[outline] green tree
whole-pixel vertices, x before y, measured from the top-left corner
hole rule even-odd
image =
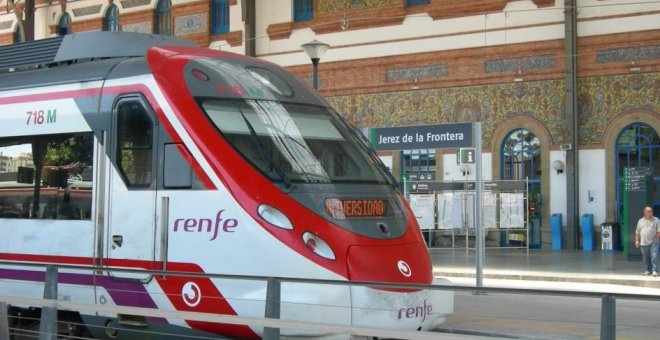
[[[92,135],[87,134],[83,135],[66,136],[58,140],[49,142],[46,153],[44,164],[47,165],[66,165],[76,163],[81,163],[81,165],[90,165],[92,161]]]

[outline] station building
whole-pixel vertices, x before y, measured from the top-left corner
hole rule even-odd
[[[529,179],[529,205],[541,222],[542,230],[547,234],[551,214],[563,214],[567,246],[577,246],[575,216],[593,214],[593,224],[619,220],[623,202],[622,187],[624,167],[650,167],[656,189],[653,198],[656,215],[660,215],[660,55],[660,1],[654,0],[291,0],[101,0],[52,1],[35,0],[35,39],[84,31],[105,30],[168,34],[195,41],[201,46],[255,56],[283,66],[311,82],[312,66],[301,45],[316,39],[332,46],[319,61],[319,90],[342,115],[365,132],[370,128],[476,122],[482,123],[484,179]],[[450,180],[474,180],[474,172],[456,165],[456,149],[424,149],[380,153],[397,177],[405,172],[411,179]],[[20,28],[7,0],[0,0],[0,45],[20,41]],[[571,168],[576,152],[578,168]]]

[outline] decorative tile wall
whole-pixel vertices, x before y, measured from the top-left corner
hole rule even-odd
[[[633,108],[641,108],[656,112],[660,115],[660,73],[639,73],[635,74],[620,75],[579,79],[579,99],[578,103],[580,115],[580,138],[582,143],[601,143],[604,132],[611,120],[620,113]]]
[[[342,96],[328,98],[331,105],[352,123],[359,127],[382,127],[469,122],[481,121],[483,129],[483,140],[485,148],[490,146],[492,134],[498,125],[508,119],[514,119],[519,115],[531,116],[541,122],[551,132],[553,144],[566,143],[569,139],[569,131],[564,118],[564,95],[565,89],[563,80],[547,80],[462,87]],[[630,108],[645,108],[660,113],[660,73],[651,73],[587,78],[579,79],[579,105],[581,126],[580,133],[581,143],[601,143],[606,126],[619,113]]]
[[[322,15],[342,12],[346,10],[352,10],[394,5],[399,3],[401,0],[315,0],[315,10],[318,15]]]

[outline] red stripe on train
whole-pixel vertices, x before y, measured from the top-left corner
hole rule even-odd
[[[178,276],[171,275],[164,277],[155,274],[154,278],[176,310],[217,314],[238,315],[226,299],[209,278],[200,277]],[[94,264],[94,258],[51,255],[0,253],[0,260],[5,261],[61,265],[83,265],[90,266]],[[185,320],[191,328],[216,334],[223,334],[243,339],[259,339],[258,335],[248,326],[224,324]],[[104,270],[112,271],[110,267],[117,267],[135,269],[160,270],[163,265],[159,262],[138,260],[116,259],[104,259]],[[204,274],[202,268],[195,264],[168,262],[169,271],[191,273]],[[186,295],[185,288],[193,285],[199,289],[196,296]],[[193,303],[189,300],[195,299]]]

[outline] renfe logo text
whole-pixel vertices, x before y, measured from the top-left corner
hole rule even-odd
[[[430,304],[427,305],[427,301],[426,298],[423,302],[423,305],[415,307],[402,308],[398,310],[398,314],[397,316],[400,321],[403,318],[422,318],[423,322],[429,314],[430,315],[432,311],[432,305]]]
[[[178,232],[180,231],[190,233],[196,232],[199,233],[207,233],[212,234],[209,241],[215,240],[221,230],[225,233],[233,233],[239,224],[237,220],[232,218],[223,219],[222,214],[224,209],[217,212],[215,220],[203,218],[196,219],[194,218],[179,218],[174,221],[174,225],[173,232]]]

